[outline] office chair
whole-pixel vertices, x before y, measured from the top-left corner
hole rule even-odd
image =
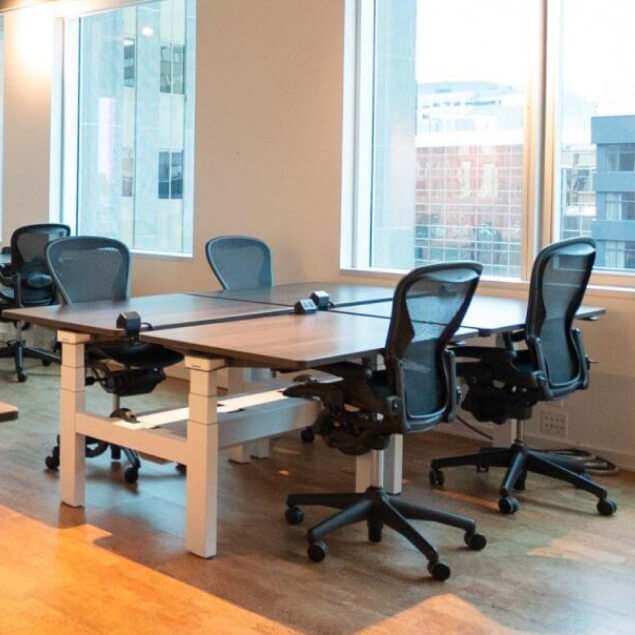
[[[326,534],[347,525],[365,520],[368,527],[368,539],[380,543],[384,524],[403,535],[427,558],[429,571],[436,580],[446,580],[450,574],[450,568],[439,560],[438,552],[406,519],[433,521],[465,530],[464,541],[469,548],[480,551],[486,544],[485,537],[477,533],[474,520],[414,504],[387,493],[382,484],[383,452],[392,434],[406,434],[425,431],[453,416],[457,400],[457,390],[453,353],[446,348],[462,319],[477,286],[482,266],[472,262],[458,262],[420,267],[402,279],[396,287],[384,354],[385,370],[375,371],[349,361],[319,368],[340,378],[332,382],[309,381],[286,389],[285,395],[320,400],[323,408],[312,429],[332,447],[352,456],[372,451],[372,483],[364,493],[326,494],[292,494],[287,497],[286,521],[290,524],[298,524],[304,519],[300,505],[321,505],[342,510],[307,531],[309,559],[319,562],[326,556],[327,548],[322,539]]]
[[[110,238],[82,236],[61,239],[49,244],[46,250],[46,260],[52,276],[57,286],[62,304],[70,304],[110,300],[116,302],[129,298],[129,283],[130,257],[128,249],[123,243]],[[120,404],[121,397],[150,393],[165,377],[164,368],[183,360],[181,355],[157,345],[139,342],[137,329],[126,332],[126,339],[112,342],[97,341],[86,346],[87,385],[98,383],[109,393],[113,394],[113,416],[133,419],[134,415]],[[87,438],[86,457],[93,457],[104,453],[109,446],[113,460],[119,460],[122,449],[130,464],[123,475],[128,484],[137,482],[140,465],[139,457],[135,451]],[[56,469],[59,465],[59,436],[56,444],[46,462],[48,469]]]
[[[0,290],[0,310],[50,305],[55,299],[55,288],[46,266],[44,253],[47,242],[70,235],[70,229],[67,225],[57,224],[34,224],[21,227],[13,232],[10,246],[11,262],[0,267],[0,283],[8,288]],[[16,326],[15,340],[7,342],[6,346],[0,349],[0,358],[12,357],[15,361],[15,366],[18,382],[24,382],[27,378],[23,368],[24,357],[40,359],[45,366],[60,359],[53,352],[27,346],[22,338],[22,331],[29,325],[11,320]]]
[[[205,250],[208,262],[218,280],[224,289],[241,289],[248,288],[269,287],[273,285],[273,276],[271,252],[265,242],[255,238],[244,236],[221,236],[209,240],[205,246]]]
[[[516,419],[516,439],[510,448],[484,448],[478,454],[437,459],[431,462],[430,480],[433,485],[442,485],[445,477],[440,468],[473,464],[480,471],[487,471],[491,466],[508,468],[500,489],[499,510],[505,514],[515,513],[519,506],[512,490],[524,490],[527,473],[532,472],[565,481],[598,497],[597,510],[601,515],[612,515],[616,510],[616,504],[607,498],[607,489],[592,481],[582,466],[570,459],[528,448],[523,439],[524,421],[531,418],[533,406],[539,402],[561,399],[577,390],[587,389],[589,381],[589,359],[586,355],[580,330],[572,327],[574,317],[582,301],[595,259],[595,242],[588,238],[575,238],[547,246],[537,256],[533,266],[525,328],[520,331],[505,335],[503,348],[461,346],[454,349],[456,356],[470,361],[457,362],[457,374],[466,380],[468,392],[461,406],[480,420],[503,424],[509,419]],[[513,345],[524,341],[525,347],[519,351]]]

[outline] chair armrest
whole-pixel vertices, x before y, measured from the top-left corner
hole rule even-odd
[[[491,347],[459,347],[453,350],[457,358],[471,358],[479,361],[473,362],[457,362],[457,375],[465,378],[470,384],[470,379],[478,383],[483,382],[490,382],[494,380],[526,388],[536,388],[546,383],[546,374],[540,370],[527,371],[519,369],[514,363],[518,358],[518,352],[512,349]]]

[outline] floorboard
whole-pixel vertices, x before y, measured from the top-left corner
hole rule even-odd
[[[58,422],[58,369],[28,361],[28,382],[18,384],[5,359],[0,364],[0,399],[19,405],[20,419],[0,424],[0,634],[12,633],[306,633],[325,634],[380,633],[634,633],[635,625],[635,475],[627,473],[601,478],[620,507],[614,518],[599,517],[591,495],[541,477],[529,477],[527,490],[518,495],[522,509],[513,517],[499,515],[496,506],[501,470],[479,473],[469,468],[447,469],[444,489],[430,490],[427,470],[431,458],[474,450],[474,442],[434,432],[406,438],[404,498],[474,517],[489,543],[483,552],[467,551],[460,531],[439,526],[418,524],[452,568],[452,577],[445,583],[434,582],[427,573],[423,557],[402,538],[386,530],[382,544],[367,543],[365,525],[343,529],[328,537],[329,555],[321,565],[307,561],[304,528],[324,517],[328,510],[307,508],[304,526],[288,526],[283,519],[285,493],[308,491],[347,491],[354,485],[353,460],[327,447],[320,440],[305,446],[294,433],[275,439],[271,458],[242,466],[223,461],[220,468],[219,557],[205,561],[183,551],[185,480],[172,466],[144,462],[136,487],[123,483],[123,468],[104,456],[87,462],[87,507],[75,510],[58,503],[58,475],[45,470],[44,459],[55,439]],[[150,396],[126,402],[139,410],[183,404],[184,383],[171,379]],[[89,404],[100,412],[109,412],[109,397],[96,387],[89,389]]]

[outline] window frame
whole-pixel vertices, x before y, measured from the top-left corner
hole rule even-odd
[[[561,51],[559,32],[562,18],[558,0],[535,0],[535,45],[531,55],[525,110],[525,125],[523,171],[521,270],[520,279],[484,276],[482,285],[502,288],[527,287],[534,259],[540,249],[558,239],[560,218],[555,208],[560,184],[555,168],[559,165],[558,153],[560,148],[558,108]],[[371,218],[372,148],[375,0],[346,0],[344,21],[345,33],[343,85],[343,133],[340,268],[341,273],[380,277],[403,275],[404,270],[371,267],[372,222]],[[591,286],[635,291],[635,271],[595,271],[591,279]]]

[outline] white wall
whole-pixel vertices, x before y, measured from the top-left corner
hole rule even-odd
[[[343,0],[206,0],[198,2],[195,209],[195,259],[135,257],[133,267],[133,293],[140,294],[218,287],[202,253],[207,238],[224,233],[246,233],[263,238],[272,246],[278,282],[315,279],[365,280],[357,276],[340,276],[339,264],[343,6]],[[569,414],[570,442],[595,448],[635,470],[635,295],[589,291],[586,303],[606,305],[609,314],[599,322],[582,325],[589,354],[601,363],[593,367],[591,388],[564,401],[563,407]],[[5,24],[6,51],[3,236],[22,223],[47,220],[49,171],[48,160],[50,87],[46,79],[28,69],[18,53],[18,44],[9,19]],[[367,282],[394,284],[394,279],[375,277]],[[512,296],[523,291],[507,291]]]

